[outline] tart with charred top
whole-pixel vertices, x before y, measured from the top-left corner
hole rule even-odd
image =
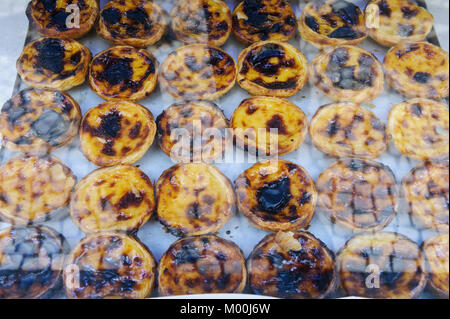
[[[1,110],[0,117],[0,134],[3,138],[2,142],[5,147],[13,151],[17,151],[27,153],[46,153],[55,148],[69,144],[78,133],[81,117],[81,111],[77,102],[68,94],[63,92],[46,89],[26,89],[19,92],[6,102]]]
[[[389,113],[387,129],[389,135],[395,146],[403,155],[419,160],[435,160],[448,158],[449,154],[449,110],[446,104],[432,100],[418,98],[403,102],[394,106]]]
[[[337,266],[342,289],[350,296],[358,296],[371,298],[400,299],[407,299],[414,298],[420,295],[426,285],[427,279],[425,260],[423,255],[417,244],[402,234],[388,232],[378,232],[374,233],[366,233],[357,235],[350,239],[339,252],[337,258]]]
[[[238,59],[238,71],[237,80],[240,86],[251,94],[256,95],[283,97],[289,97],[294,95],[301,90],[306,83],[308,76],[307,68],[308,64],[306,58],[302,52],[290,44],[276,41],[268,41],[256,43],[242,51]]]
[[[312,140],[315,146],[326,154],[337,157],[343,157],[354,156],[362,158],[371,159],[376,158],[386,152],[387,148],[387,136],[384,123],[374,114],[368,110],[354,103],[345,102],[325,105],[319,108],[310,123],[309,132]]]
[[[135,166],[123,165],[119,165],[110,167],[98,169],[91,173],[80,181],[76,186],[71,198],[70,207],[70,213],[72,218],[75,223],[83,232],[88,233],[100,231],[122,231],[133,232],[137,230],[146,223],[153,213],[155,208],[154,189],[152,182],[145,173]]]
[[[166,228],[171,233],[177,236],[192,235],[200,235],[217,232],[234,214],[236,200],[234,190],[228,178],[224,175],[214,166],[202,163],[189,163],[187,164],[178,164],[163,172],[156,184],[157,215],[159,220]]]
[[[76,178],[68,167],[54,157],[44,156],[27,156],[21,157],[17,157],[10,160],[0,167],[0,217],[6,221],[14,224],[23,225],[43,222],[48,220],[56,214],[61,215],[64,207],[69,203],[70,195],[76,183]]]
[[[365,23],[364,15],[359,7],[350,2],[342,0],[328,0],[326,1],[310,1],[303,10],[299,23],[299,31],[302,39],[311,43],[316,47],[321,48],[330,46],[349,45],[356,45],[360,43],[367,37]]]
[[[356,231],[376,231],[385,228],[392,220],[397,212],[398,192],[397,184],[394,176],[391,170],[386,166],[380,163],[368,160],[352,158],[346,158],[338,161],[322,172],[317,180],[316,184],[319,195],[318,202],[319,211],[334,223],[351,230]]]
[[[187,237],[179,240],[172,244],[162,257],[158,266],[158,291],[161,296],[180,295],[211,293],[241,293],[246,285],[247,274],[244,256],[240,248],[232,242],[213,235],[205,235],[203,236]]]
[[[89,235],[80,241],[72,251],[66,261],[66,266],[64,270],[64,283],[67,296],[72,299],[117,298],[141,299],[149,296],[154,288],[156,280],[156,262],[148,248],[135,238],[119,232],[104,232]]]
[[[290,230],[294,231],[299,229],[308,227],[314,215],[317,199],[317,194],[313,179],[304,168],[291,162],[281,160],[271,161],[259,162],[241,174],[235,181],[238,207],[240,212],[255,226],[261,229],[269,231],[286,231]]]
[[[26,11],[30,23],[41,35],[58,38],[71,38],[75,39],[83,36],[89,32],[95,24],[99,11],[99,0],[31,0]]]
[[[193,44],[194,43],[206,43],[213,46],[221,46],[227,41],[231,33],[232,27],[232,22],[231,11],[226,2],[219,0],[195,0],[187,1],[179,0],[170,12],[172,29],[177,39],[185,43]]]
[[[310,75],[313,83],[327,96],[336,101],[345,101],[352,102],[357,104],[370,101],[376,98],[383,90],[384,83],[382,66],[375,56],[371,53],[361,48],[354,46],[345,45],[335,48],[327,48],[313,59],[310,64]]]
[[[160,147],[171,158],[184,163],[195,161],[211,162],[224,156],[224,152],[231,141],[232,135],[228,131],[229,125],[228,120],[221,109],[215,103],[204,101],[188,101],[174,104],[168,108],[161,114],[157,117],[158,133],[158,139]]]
[[[129,0],[125,1],[115,0],[107,3],[101,11],[97,28],[97,34],[106,40],[118,45],[128,45],[136,47],[145,47],[153,45],[161,39],[167,29],[167,23],[162,9],[157,4],[152,1],[142,0]]]
[[[89,72],[89,83],[92,90],[101,97],[106,100],[126,100],[137,101],[149,96],[155,90],[158,80],[158,62],[151,53],[143,49],[139,49],[129,46],[115,46],[101,52],[94,57],[91,64]]]
[[[254,97],[244,100],[234,112],[231,121],[231,127],[233,128],[236,144],[253,153],[257,153],[267,155],[281,155],[291,153],[300,147],[306,137],[308,128],[308,124],[306,116],[300,108],[288,100],[274,97],[264,97]]]
[[[416,222],[421,226],[440,232],[449,233],[449,162],[425,162],[416,167],[403,179],[402,186],[403,195],[405,196],[409,204],[409,212]]]
[[[332,251],[321,241],[308,232],[296,231],[298,232],[280,232],[267,235],[254,249],[248,258],[247,265],[249,280],[249,287],[255,294],[294,299],[316,299],[323,298],[335,289],[336,278],[335,263],[335,257]]]
[[[416,97],[421,98],[441,99],[449,96],[449,54],[442,49],[427,42],[410,43],[400,44],[392,48],[386,53],[383,64],[386,79],[390,86],[407,98],[412,98]]]
[[[233,58],[227,53],[219,48],[202,44],[194,44],[182,47],[171,53],[162,64],[161,69],[161,84],[165,91],[175,98],[183,100],[215,100],[222,96],[234,87],[236,76],[236,64]]]
[[[370,0],[366,7],[366,17],[369,23],[371,18],[379,19],[380,23],[368,28],[368,33],[370,37],[380,44],[387,47],[398,45],[399,43],[423,41],[432,29],[434,22],[432,14],[412,1],[408,0]],[[371,8],[376,7],[376,11],[372,13]],[[375,14],[372,18],[371,14]]]
[[[47,294],[59,281],[64,262],[64,256],[66,248],[61,235],[49,228],[41,226],[29,226],[25,227],[13,227],[0,230],[0,299],[31,299],[38,298]]]
[[[242,42],[249,45],[257,42],[270,40],[279,41],[287,41],[294,36],[297,26],[296,18],[289,1],[281,0],[244,0],[234,9],[233,16],[233,34]]]
[[[428,266],[429,280],[429,285],[436,294],[441,297],[448,298],[449,296],[449,237],[448,233],[426,239],[422,247],[425,254]]]
[[[146,108],[134,102],[122,100],[120,101],[110,101],[91,109],[85,114],[81,123],[81,130],[80,134],[81,148],[85,156],[92,162],[99,166],[110,166],[118,164],[131,164],[136,162],[142,158],[153,143],[156,132],[156,125],[152,113]]]
[[[84,83],[88,72],[91,55],[89,49],[78,42],[70,39],[42,38],[32,42],[25,46],[17,62],[17,69],[18,73],[24,82],[31,87],[40,88],[47,88],[65,91]]]

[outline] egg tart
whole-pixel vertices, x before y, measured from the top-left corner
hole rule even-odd
[[[131,164],[136,162],[144,156],[153,142],[156,132],[156,125],[152,113],[146,108],[134,102],[122,100],[107,102],[89,110],[84,116],[81,125],[80,139],[82,151],[89,160],[99,166],[109,166],[119,164]]]
[[[306,137],[308,128],[308,122],[305,114],[300,108],[288,100],[274,97],[252,97],[244,100],[234,112],[231,121],[231,127],[233,128],[236,142],[238,146],[242,147],[250,152],[266,155],[281,155],[290,153],[298,149],[301,145]]]
[[[119,165],[110,167],[98,169],[91,173],[80,181],[76,186],[71,198],[70,207],[70,213],[73,221],[83,232],[88,233],[100,231],[122,231],[133,232],[137,230],[146,223],[154,211],[155,205],[154,192],[154,188],[152,183],[148,176],[137,167],[125,165]]]
[[[258,295],[265,295],[283,298],[296,299],[316,299],[323,298],[335,289],[336,277],[334,253],[329,250],[325,244],[308,232],[297,231],[299,232],[280,232],[267,235],[254,249],[248,258],[247,265],[249,280],[249,286],[252,292]]]
[[[87,75],[91,56],[89,49],[78,42],[70,39],[42,38],[32,42],[25,46],[17,62],[17,71],[23,81],[31,87],[40,88],[47,88],[65,91],[84,83]]]
[[[303,11],[299,21],[299,31],[302,39],[309,42],[317,48],[324,48],[329,46],[350,45],[356,45],[360,43],[367,37],[364,15],[360,8],[353,3],[343,0],[333,0],[321,1],[315,0],[308,2]]]
[[[322,173],[321,173],[316,182],[317,189],[319,194],[318,199],[318,206],[320,213],[329,218],[331,222],[354,231],[376,231],[385,228],[392,220],[397,212],[398,192],[397,184],[394,176],[391,170],[386,166],[380,163],[368,160],[353,158],[345,158],[334,163]]]
[[[231,141],[232,135],[228,131],[229,125],[228,120],[221,109],[215,103],[204,101],[189,101],[173,104],[157,117],[158,133],[158,139],[161,150],[174,160],[185,163],[193,161],[211,162],[217,159],[222,159],[224,155],[226,148]]]
[[[133,237],[119,232],[103,232],[89,235],[80,241],[68,256],[64,273],[65,292],[70,299],[94,299],[107,298],[140,299],[148,297],[152,292],[155,286],[156,264],[151,252],[139,241]]]
[[[341,286],[347,295],[371,298],[394,299],[408,299],[418,297],[426,285],[427,277],[424,256],[416,243],[401,234],[388,232],[378,232],[376,233],[366,233],[357,235],[350,239],[339,252],[337,258],[337,264]]]
[[[403,102],[394,106],[389,113],[387,129],[389,136],[398,150],[404,155],[418,160],[439,159],[446,159],[449,155],[449,110],[446,104],[432,100],[418,98]]]
[[[357,104],[370,101],[376,98],[383,90],[384,83],[383,76],[383,70],[381,64],[373,54],[361,48],[354,46],[347,45],[334,48],[327,48],[313,59],[310,64],[310,75],[313,83],[326,95],[330,98],[336,101],[345,101],[352,102]]]
[[[376,158],[386,152],[387,148],[387,136],[384,123],[373,113],[359,105],[349,102],[327,104],[319,108],[311,120],[309,130],[311,138],[315,146],[323,152],[331,156],[340,157],[354,156],[362,158],[371,159]]]
[[[233,13],[233,33],[240,41],[246,44],[252,44],[261,41],[266,41],[270,40],[277,41],[287,41],[293,37],[296,31],[297,23],[295,15],[289,1],[281,0],[245,0],[238,4]]]
[[[280,160],[275,161],[270,161],[260,162],[243,172],[235,181],[237,200],[239,210],[254,226],[267,231],[286,231],[290,230],[294,231],[299,229],[308,227],[314,215],[317,199],[317,194],[313,179],[304,168],[291,162]]]
[[[367,3],[366,10],[366,15],[367,19],[374,18],[378,23],[368,28],[368,33],[370,37],[380,44],[387,47],[395,46],[401,43],[423,41],[432,29],[434,22],[434,18],[430,12],[416,4],[415,1],[405,0],[372,0]],[[372,7],[376,10],[372,12]]]
[[[56,215],[61,215],[65,206],[69,203],[70,195],[76,183],[76,178],[68,167],[54,157],[42,156],[25,156],[13,158],[0,167],[0,218],[13,224],[23,225],[43,222],[48,220]]]
[[[61,275],[64,261],[65,248],[61,235],[49,228],[41,226],[37,227],[31,226],[26,227],[13,227],[0,230],[0,299],[33,299],[48,296],[50,292],[58,283]]]
[[[46,153],[53,149],[69,144],[78,133],[81,117],[81,111],[77,102],[68,94],[63,92],[46,89],[26,89],[16,94],[4,104],[0,114],[0,134],[3,138],[2,142],[5,147],[13,151],[28,153]]]
[[[89,72],[89,83],[92,90],[101,97],[106,100],[115,100],[122,99],[126,100],[137,101],[150,96],[157,86],[158,78],[158,62],[151,53],[143,49],[139,49],[129,46],[115,46],[101,52],[94,57],[91,64]]]
[[[412,98],[416,97],[420,98],[441,99],[446,98],[449,94],[449,54],[442,49],[427,42],[417,42],[400,44],[392,48],[386,53],[383,64],[386,79],[390,86],[407,98]]]
[[[142,0],[114,0],[107,3],[101,10],[97,27],[97,32],[99,36],[108,41],[118,45],[127,45],[137,47],[145,47],[153,45],[160,40],[167,30],[167,23],[163,11],[160,6],[152,1]]]
[[[429,285],[432,289],[439,297],[448,298],[449,296],[449,235],[447,234],[437,236],[426,239],[422,247],[425,254],[428,266],[429,278]]]
[[[89,32],[95,24],[99,11],[99,0],[33,0],[29,2],[26,13],[30,23],[41,35],[58,38],[71,38],[75,39],[83,36]]]
[[[421,226],[440,232],[449,232],[449,162],[426,162],[418,165],[403,179],[402,188],[403,193],[409,205],[409,211],[415,222]]]
[[[165,91],[177,99],[186,100],[216,100],[225,94],[234,87],[236,75],[236,64],[232,57],[227,53],[219,48],[201,44],[194,44],[182,47],[171,53],[162,64],[161,69],[161,85]]]
[[[176,38],[181,41],[188,44],[199,43],[206,43],[213,46],[221,46],[227,41],[231,33],[232,27],[232,22],[231,11],[226,2],[219,0],[192,0],[188,1],[178,0],[170,12],[172,30]]]
[[[162,257],[158,266],[158,290],[160,296],[197,294],[232,293],[241,293],[246,285],[247,274],[244,256],[240,248],[232,242],[213,235],[203,235],[205,236],[187,237],[179,240],[172,244]]]
[[[163,172],[156,184],[157,215],[160,222],[165,226],[167,231],[177,236],[190,235],[200,235],[217,232],[233,215],[236,201],[233,187],[227,177],[220,172],[216,167],[208,164],[198,163],[190,163],[186,164],[178,164]]]
[[[238,71],[237,80],[240,86],[251,94],[256,95],[283,97],[289,97],[294,95],[301,90],[306,83],[308,77],[307,66],[308,64],[306,58],[302,52],[290,44],[276,41],[268,41],[256,43],[242,51],[238,59]]]

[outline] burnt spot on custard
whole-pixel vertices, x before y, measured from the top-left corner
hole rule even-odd
[[[4,264],[0,272],[0,298],[37,298],[53,287],[59,277],[60,271],[52,268],[62,262],[61,257],[64,253],[61,239],[55,236],[44,227],[34,227],[30,226],[26,228],[18,227],[3,230],[0,234],[0,241],[7,245],[0,245],[0,253],[3,257]],[[15,260],[14,264],[8,264],[8,260]]]
[[[376,66],[375,59],[371,56],[362,52],[358,58],[358,65],[359,69],[357,71],[355,65],[346,65],[350,57],[348,50],[344,48],[337,48],[330,54],[330,58],[326,68],[326,74],[332,82],[334,87],[345,90],[361,91],[362,90],[374,86],[374,80],[378,74],[375,68]]]
[[[114,109],[106,114],[100,116],[101,121],[98,127],[91,127],[87,122],[84,122],[83,131],[88,133],[96,137],[103,137],[115,139],[120,137],[121,129],[122,128],[121,121],[122,117],[119,111]]]
[[[257,209],[264,212],[272,213],[276,213],[285,208],[288,204],[292,197],[290,189],[290,178],[286,176],[276,181],[265,184],[262,188],[258,189],[257,194],[258,205]]]
[[[47,38],[43,40],[35,43],[35,47],[38,53],[37,58],[37,68],[43,68],[52,72],[52,73],[59,74],[64,70],[64,63],[65,49],[63,44],[60,40],[51,38]]]
[[[104,21],[109,24],[113,25],[119,23],[122,17],[122,14],[120,10],[116,8],[108,8],[104,10],[103,9],[101,15]]]
[[[390,17],[392,12],[392,11],[389,5],[387,0],[381,0],[378,4],[379,11],[380,15],[387,16],[385,17]]]

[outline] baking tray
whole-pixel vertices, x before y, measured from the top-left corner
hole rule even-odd
[[[247,257],[254,247],[267,233],[250,225],[244,216],[238,213],[218,232],[219,236],[234,242],[241,248]],[[316,181],[320,173],[335,161],[314,147],[309,136],[296,152],[279,157],[299,164],[305,168]],[[153,218],[138,231],[137,236],[152,251],[157,261],[173,242],[178,238],[166,232],[158,221]],[[353,232],[344,229],[316,215],[308,230],[327,244],[330,249],[336,252],[353,236]],[[57,157],[70,167],[79,180],[97,168],[84,157],[79,146],[79,140],[75,139],[71,144],[53,151],[52,155]],[[438,234],[430,230],[421,229],[416,226],[405,209],[408,205],[400,204],[398,212],[393,221],[384,230],[404,234],[420,245],[425,239]],[[163,171],[175,164],[166,154],[161,151],[156,142],[137,164],[155,183]],[[303,110],[310,121],[318,107],[333,102],[309,82],[298,94],[289,99]],[[363,105],[373,112],[386,124],[389,111],[394,105],[405,99],[385,83],[384,92],[374,100]],[[404,157],[390,144],[388,151],[376,160],[390,167],[394,173],[398,182],[414,167],[420,162]],[[44,223],[63,234],[72,248],[85,236],[66,213],[64,217]],[[158,88],[151,96],[138,102],[150,110],[155,117],[177,100]],[[251,96],[237,85],[229,93],[215,101],[229,119],[242,100]],[[83,114],[93,107],[103,102],[86,83],[68,92],[79,102]],[[148,48],[155,56],[160,63],[174,50],[183,45],[168,34],[157,44]],[[230,163],[214,163],[232,182],[240,174],[255,163],[251,161]],[[94,55],[112,45],[92,32],[78,41],[89,48]],[[304,53],[310,62],[320,51],[302,40],[297,32],[290,42]],[[368,38],[359,46],[371,52],[381,61],[388,50]],[[237,60],[238,55],[246,47],[232,36],[222,48]],[[308,0],[290,0],[291,4],[298,18]],[[176,0],[153,0],[169,13]],[[0,149],[0,160],[2,164],[10,158],[18,155],[4,149]],[[29,29],[24,45],[40,37],[34,30]],[[427,39],[430,43],[440,46],[434,27]],[[27,87],[18,76],[14,88],[15,93]],[[65,298],[62,286],[51,294],[52,298]],[[241,0],[227,0],[228,4],[232,10]],[[355,0],[351,1],[363,9],[367,1]],[[435,298],[430,292],[425,291],[420,298]],[[342,292],[337,291],[328,297],[334,298],[343,297]],[[419,5],[426,8],[425,0],[416,0]],[[101,0],[101,7],[109,0]],[[9,225],[0,223],[0,229]],[[238,155],[242,158],[243,153]]]

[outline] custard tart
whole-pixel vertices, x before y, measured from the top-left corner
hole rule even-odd
[[[78,42],[70,39],[42,38],[32,42],[25,46],[18,60],[16,65],[18,73],[23,81],[31,87],[40,88],[47,88],[65,91],[84,83],[88,72],[91,55],[89,49]]]
[[[228,39],[231,33],[232,27],[232,22],[231,11],[226,2],[219,0],[189,0],[191,1],[178,0],[172,9],[170,14],[172,31],[177,39],[187,44],[202,43],[206,43],[213,46],[222,46]]]
[[[64,283],[67,296],[72,299],[94,299],[107,298],[140,299],[148,297],[153,291],[156,280],[156,263],[150,251],[139,241],[133,237],[119,232],[103,232],[89,235],[80,241],[72,251],[66,261],[66,266],[64,270]]]
[[[321,49],[329,46],[350,45],[356,45],[360,43],[367,37],[364,15],[360,8],[353,3],[343,0],[335,0],[319,1],[315,0],[309,2],[304,8],[299,21],[299,31],[302,39],[309,42],[316,47]]]
[[[281,0],[245,0],[238,4],[233,13],[233,33],[239,40],[247,45],[262,41],[267,41],[269,40],[286,42],[294,36],[297,27],[297,23],[295,15],[289,1]]]
[[[448,298],[449,296],[449,234],[445,234],[426,239],[422,247],[425,254],[428,266],[429,278],[429,285],[432,289],[439,297]]]
[[[368,27],[368,33],[370,37],[380,44],[387,47],[395,46],[401,43],[423,41],[432,29],[434,22],[432,14],[425,9],[416,4],[415,1],[407,0],[372,0],[367,3],[365,14],[368,22],[375,22],[375,24]]]
[[[371,53],[361,48],[354,46],[346,45],[333,48],[327,48],[313,59],[310,64],[310,75],[313,83],[326,95],[330,98],[336,101],[343,101],[352,102],[357,104],[370,101],[376,98],[383,90],[384,83],[382,66],[375,56]]]
[[[252,97],[244,100],[234,112],[231,121],[235,139],[237,145],[252,153],[263,154],[263,156],[288,154],[298,149],[306,138],[308,127],[308,122],[305,113],[297,106],[288,100],[274,97]]]
[[[276,41],[265,41],[256,43],[242,51],[238,59],[238,71],[237,80],[240,86],[251,94],[256,95],[282,97],[289,97],[294,95],[301,90],[307,81],[308,75],[308,63],[304,54],[295,47],[287,43]]]
[[[158,78],[158,62],[151,53],[143,49],[139,49],[129,46],[115,46],[101,52],[94,57],[91,64],[89,72],[89,83],[92,90],[101,97],[106,100],[116,100],[121,99],[134,101],[138,101],[151,95],[157,86]]]
[[[317,148],[326,154],[337,157],[345,157],[352,156],[369,159],[376,158],[386,152],[388,146],[385,125],[375,114],[359,105],[349,102],[327,104],[319,108],[311,120],[309,130],[312,141]]]
[[[350,239],[339,252],[337,258],[337,265],[341,286],[347,295],[371,298],[394,299],[409,299],[418,297],[425,287],[427,280],[424,255],[416,243],[401,234],[388,232],[378,232],[376,233],[366,233],[357,235]]]
[[[254,249],[248,258],[247,265],[249,280],[249,286],[252,292],[258,295],[265,295],[283,298],[296,299],[316,299],[323,298],[334,290],[336,282],[335,257],[333,253],[323,242],[307,232],[297,231],[299,232],[280,232],[267,235]]]
[[[37,227],[31,226],[25,227],[13,227],[0,230],[0,299],[33,299],[48,296],[48,293],[58,284],[64,263],[65,244],[61,235],[49,228],[41,226]]]
[[[167,231],[177,236],[192,235],[200,235],[217,232],[232,216],[234,212],[236,200],[233,187],[227,177],[220,172],[216,167],[208,164],[200,163],[189,163],[187,164],[178,164],[163,172],[156,185],[157,216],[160,222],[165,226]]]
[[[26,153],[46,153],[53,149],[69,144],[78,133],[81,119],[81,111],[77,102],[68,94],[63,92],[46,89],[26,89],[19,92],[4,104],[0,114],[0,133],[3,145],[10,150]]]
[[[203,235],[205,236],[187,237],[179,240],[172,244],[162,257],[158,266],[158,290],[160,296],[199,294],[230,293],[241,293],[246,285],[247,274],[244,256],[240,248],[232,242],[213,235]]]
[[[228,130],[229,126],[228,120],[221,109],[215,103],[204,101],[189,101],[173,104],[157,117],[158,135],[158,139],[161,150],[174,160],[185,163],[195,161],[211,162],[223,158],[227,146],[230,144],[232,136]]]
[[[239,210],[254,226],[267,231],[294,231],[299,229],[308,227],[314,215],[317,199],[317,192],[313,180],[306,170],[300,166],[288,161],[281,160],[260,162],[243,172],[235,181],[237,200]]]
[[[219,48],[202,44],[194,44],[182,47],[171,53],[162,64],[161,69],[161,85],[164,90],[175,98],[183,100],[216,100],[225,94],[234,87],[236,76],[236,64],[232,57],[227,53]]]
[[[441,99],[446,98],[449,94],[449,54],[442,49],[427,42],[410,43],[400,44],[392,48],[386,53],[383,64],[386,80],[391,87],[407,98],[412,98],[416,97],[420,98]]]
[[[95,24],[99,11],[99,0],[33,0],[29,2],[26,13],[30,23],[41,35],[58,38],[71,38],[75,39],[83,36],[89,32]]]
[[[449,162],[425,162],[416,167],[403,179],[402,186],[403,193],[409,205],[409,212],[416,223],[420,226],[440,232],[449,233]]]
[[[48,220],[55,215],[62,215],[64,207],[68,205],[70,199],[70,195],[76,183],[76,178],[68,167],[54,157],[44,156],[27,156],[21,157],[17,157],[10,160],[0,167],[0,218],[13,224],[24,225],[43,222]]]
[[[449,156],[449,110],[447,105],[441,102],[420,98],[416,98],[396,105],[391,109],[388,119],[387,131],[396,148],[404,155],[417,160],[430,160],[447,159]]]
[[[137,167],[125,165],[118,165],[110,167],[98,169],[91,173],[80,181],[76,186],[71,198],[70,207],[70,213],[73,221],[83,232],[88,233],[100,231],[122,231],[133,232],[137,230],[146,223],[153,213],[155,207],[154,188],[152,183],[148,176]]]
[[[332,223],[335,223],[345,228],[355,231],[376,231],[385,228],[392,220],[397,212],[398,198],[398,187],[394,176],[391,170],[386,166],[380,163],[368,160],[353,158],[345,158],[334,163],[319,175],[316,184],[319,195],[318,198],[318,204],[319,212],[330,219]]]
[[[153,45],[160,40],[167,30],[167,23],[162,9],[157,4],[152,1],[142,0],[114,0],[107,3],[101,10],[97,27],[97,32],[100,37],[112,43],[119,45],[127,45],[137,47],[145,47]]]
[[[142,158],[146,153],[153,142],[156,132],[156,125],[152,113],[146,108],[134,102],[121,100],[107,102],[89,110],[84,116],[81,125],[80,137],[81,143],[81,148],[85,156],[92,162],[99,166],[110,166],[118,164],[133,164]]]

